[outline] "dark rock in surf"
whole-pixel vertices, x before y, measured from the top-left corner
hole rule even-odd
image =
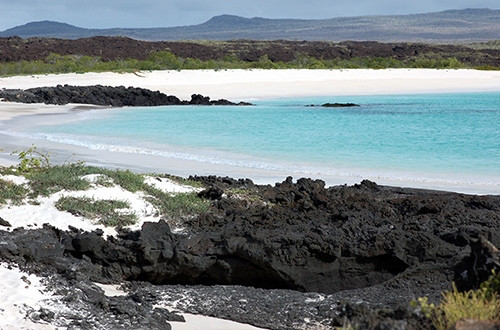
[[[190,102],[189,100],[189,105],[209,105],[230,106],[235,106],[233,105],[242,106],[248,106],[253,105],[252,103],[244,102],[234,103],[225,99],[214,100],[210,100],[209,96],[205,96],[198,94],[192,94]]]
[[[210,98],[199,94],[193,94],[191,97],[191,102],[190,100],[189,104],[194,105],[203,105],[210,104]]]
[[[325,103],[320,106],[325,107],[332,108],[349,107],[359,107],[360,105],[352,103]]]
[[[351,103],[325,103],[319,106],[321,107],[334,108],[353,107],[360,107],[360,105],[359,104]],[[312,104],[307,107],[316,107],[319,105],[317,105]]]

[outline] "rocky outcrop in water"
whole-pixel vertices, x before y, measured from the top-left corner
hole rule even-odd
[[[116,87],[96,85],[92,86],[82,86],[58,85],[55,87],[46,87],[34,88],[23,90],[0,90],[0,97],[5,101],[11,102],[32,103],[41,103],[59,105],[65,105],[71,103],[118,107],[129,106],[151,106],[174,105],[252,105],[246,102],[234,103],[224,99],[216,100],[210,100],[210,98],[199,94],[193,94],[190,101],[185,101],[181,100],[175,96],[165,94],[158,91],[152,91],[147,89],[130,87],[126,88],[122,86]]]
[[[199,194],[212,200],[212,209],[204,215],[182,219],[185,231],[171,231],[168,218],[156,223],[145,223],[140,231],[122,230],[117,237],[104,238],[102,232],[63,231],[47,226],[38,230],[0,231],[0,259],[40,274],[58,274],[69,281],[82,282],[119,283],[125,281],[131,283],[137,301],[146,301],[152,305],[167,301],[180,305],[186,299],[185,310],[227,318],[275,329],[302,329],[306,318],[327,326],[340,323],[344,316],[373,329],[375,322],[417,329],[420,319],[407,310],[409,300],[426,295],[432,301],[439,300],[442,291],[451,288],[451,281],[464,271],[460,265],[470,266],[470,257],[483,247],[500,246],[500,196],[477,196],[424,190],[383,187],[367,180],[358,185],[326,188],[321,180],[300,179],[296,183],[290,178],[274,186],[255,185],[252,181],[213,177],[190,177],[208,188]],[[265,320],[263,314],[245,314],[256,305],[280,297],[297,302],[286,307],[283,303],[265,305],[272,317]],[[475,269],[488,269],[489,256],[474,261]],[[476,284],[485,278],[472,277],[479,272],[469,271],[467,282]],[[213,301],[213,305],[200,303],[199,299]],[[221,299],[221,292],[229,296]],[[475,248],[475,242],[484,242]],[[497,254],[492,247],[489,253]]]
[[[332,108],[347,107],[359,107],[360,105],[352,103],[325,103],[320,106],[325,107]]]
[[[311,104],[306,106],[309,107],[315,107],[334,108],[343,108],[356,107],[360,107],[360,105],[359,104],[351,103],[340,103],[334,102],[336,103],[326,103],[319,105]]]
[[[317,106],[328,108],[336,108],[355,107],[360,107],[360,105],[359,104],[351,103],[340,103],[334,102],[336,103],[325,103],[320,105],[316,105],[312,104],[308,106],[311,107],[319,107]]]

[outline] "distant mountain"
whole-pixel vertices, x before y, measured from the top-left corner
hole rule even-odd
[[[319,20],[248,18],[230,15],[216,16],[204,23],[198,25],[164,28],[134,28],[88,29],[76,27],[68,24],[48,21],[34,22],[19,26],[0,32],[0,37],[17,36],[24,38],[36,37],[74,39],[96,36],[127,36],[135,39],[156,41],[163,40],[222,40],[243,39],[268,40],[285,39],[289,40],[362,41],[367,40],[387,42],[394,41],[449,42],[484,41],[500,39],[500,10],[484,9],[464,9],[420,14],[402,15],[345,17]]]
[[[51,21],[39,21],[37,22],[32,22],[0,32],[0,37],[5,37],[18,36],[22,38],[30,38],[34,37],[47,38],[52,38],[75,39],[86,37],[100,36],[103,35],[107,36],[113,29],[89,29],[77,27],[69,24]]]
[[[15,36],[28,37],[35,36],[33,37],[51,36],[57,34],[61,36],[70,35],[79,35],[89,30],[70,25],[65,23],[54,22],[50,21],[41,21],[39,22],[33,22],[20,26],[1,32],[1,36]]]

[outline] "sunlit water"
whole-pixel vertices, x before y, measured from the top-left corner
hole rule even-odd
[[[81,111],[68,117],[69,121],[55,125],[35,125],[12,129],[6,133],[103,150],[156,155],[160,157],[194,160],[203,163],[232,165],[244,168],[285,171],[296,176],[311,174],[340,175],[364,177],[381,177],[402,180],[471,183],[500,183],[500,93],[472,93],[464,94],[323,97],[267,100],[256,102],[256,106],[245,107],[193,106],[178,106]],[[312,104],[318,105],[326,102],[354,102],[362,106],[351,108],[327,108],[306,106]]]

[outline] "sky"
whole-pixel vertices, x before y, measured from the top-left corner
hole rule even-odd
[[[75,0],[0,0],[0,31],[34,21],[51,20],[86,28],[110,28],[119,27],[126,28],[167,27],[200,24],[217,15],[228,14],[246,17],[317,19],[351,16],[372,15],[409,14],[431,12],[452,9],[481,8],[500,9],[499,0],[343,0],[184,0],[87,0],[83,1]]]

